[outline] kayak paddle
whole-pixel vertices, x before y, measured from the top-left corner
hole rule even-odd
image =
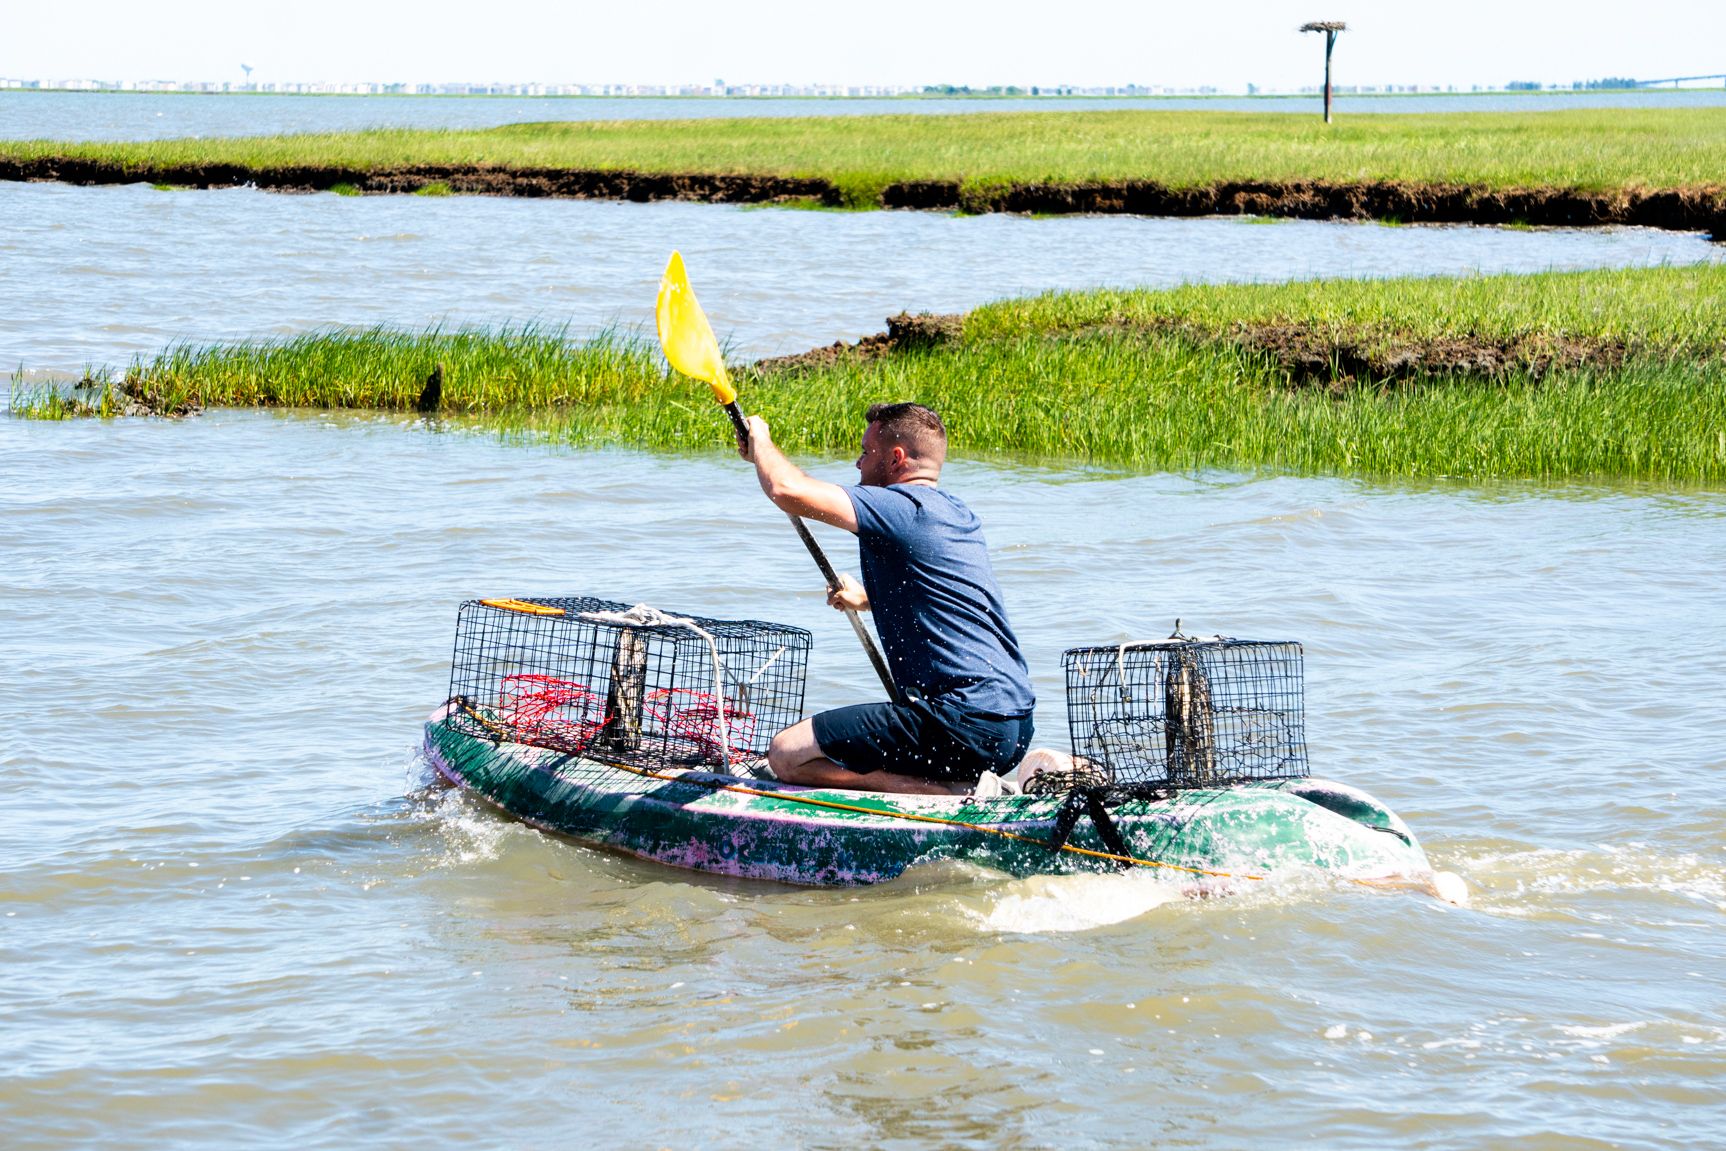
[[[692,290],[680,254],[674,250],[662,279],[656,303],[656,323],[662,350],[673,368],[687,376],[707,382],[731,419],[740,450],[748,451],[749,431],[734,388],[730,382],[716,338]],[[895,701],[899,697],[883,657],[855,610],[847,606],[843,610],[884,687]],[[839,576],[801,518],[788,512],[788,516],[832,592],[841,586]]]

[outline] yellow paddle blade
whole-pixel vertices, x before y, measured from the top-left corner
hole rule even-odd
[[[686,375],[709,382],[718,402],[725,406],[736,401],[736,393],[728,378],[717,341],[689,283],[681,255],[674,250],[662,279],[656,303],[657,330],[663,351],[673,368]]]

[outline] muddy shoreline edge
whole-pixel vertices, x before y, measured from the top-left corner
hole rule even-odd
[[[964,187],[958,180],[894,182],[884,187],[874,207],[975,213],[1064,214],[1120,214],[1168,217],[1244,215],[1317,220],[1392,220],[1405,223],[1591,227],[1625,225],[1708,233],[1715,242],[1726,242],[1726,186],[1593,192],[1553,187],[1507,189],[1394,181],[1229,181],[1184,189],[1142,180]],[[30,160],[0,159],[0,180],[96,186],[147,183],[202,189],[245,187],[284,193],[326,192],[344,184],[363,194],[410,194],[440,184],[455,194],[555,198],[754,204],[812,202],[831,207],[847,206],[841,188],[825,178],[704,173],[654,173],[628,170],[432,165],[374,169],[310,166],[259,168],[236,165],[133,167],[72,157],[44,157]]]

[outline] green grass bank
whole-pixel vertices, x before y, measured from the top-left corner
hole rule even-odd
[[[886,398],[917,398],[944,412],[959,453],[1180,470],[1216,467],[1395,477],[1610,478],[1700,485],[1726,481],[1726,308],[1726,265],[1463,278],[1336,281],[1060,294],[988,304],[929,339],[880,340],[837,354],[826,351],[738,370],[742,399],[791,451],[844,455],[854,448],[863,407]],[[192,410],[200,406],[336,407],[412,411],[425,397],[428,376],[440,364],[439,415],[509,431],[547,433],[577,443],[723,451],[731,434],[704,387],[670,374],[652,346],[620,334],[574,343],[555,330],[529,328],[486,332],[340,332],[202,348],[173,348],[68,402],[42,393],[13,400],[20,413],[43,415]]]
[[[366,192],[411,192],[435,182],[466,193],[819,202],[830,206],[954,208],[979,211],[1123,211],[1165,215],[1222,212],[1528,223],[1625,222],[1703,228],[1726,209],[1726,108],[1656,108],[1527,112],[1357,115],[1326,126],[1316,118],[1279,113],[1135,110],[542,123],[477,130],[385,130],[338,134],[110,143],[0,141],[0,177],[93,183],[138,181],[197,187],[250,183],[283,190],[321,190],[347,182]]]

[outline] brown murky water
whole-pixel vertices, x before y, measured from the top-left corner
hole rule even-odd
[[[736,460],[556,450],[385,419],[218,413],[187,422],[0,423],[0,667],[9,704],[0,761],[0,1121],[7,1148],[469,1146],[1130,1147],[1695,1147],[1726,1131],[1725,756],[1720,747],[1726,652],[1726,500],[1720,493],[1523,485],[1477,488],[1224,475],[1142,477],[957,462],[947,479],[984,517],[1041,695],[1044,737],[1060,734],[1058,655],[1064,645],[1165,634],[1170,624],[1306,640],[1314,769],[1382,795],[1476,892],[1471,910],[1307,878],[1236,898],[1187,903],[1144,876],[1017,881],[957,867],[854,893],[718,882],[596,852],[501,819],[457,795],[419,791],[418,722],[442,693],[456,602],[474,594],[593,593],[691,611],[782,619],[816,629],[811,706],[866,696],[871,675],[789,531]]]

